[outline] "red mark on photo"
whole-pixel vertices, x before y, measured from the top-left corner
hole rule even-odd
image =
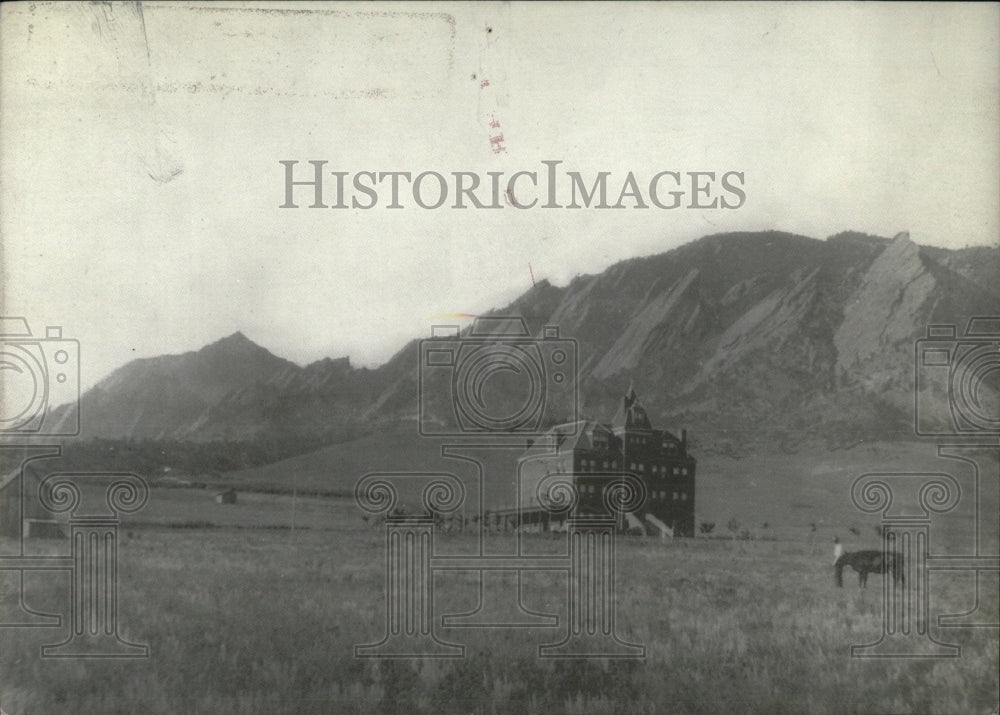
[[[489,137],[492,153],[497,154],[506,153],[507,150],[504,144],[505,139],[503,133],[496,132],[501,126],[501,122],[496,116],[497,100],[493,89],[485,89],[492,86],[489,78],[483,78],[480,83],[480,88],[483,92],[481,99],[486,109],[481,116],[483,117],[491,131]]]
[[[489,137],[492,147],[493,153],[499,153],[506,152],[506,147],[503,146],[504,137],[502,133],[498,135]]]

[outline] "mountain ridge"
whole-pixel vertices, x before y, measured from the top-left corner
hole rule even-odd
[[[716,233],[663,253],[620,261],[599,273],[578,276],[562,287],[541,280],[505,307],[484,314],[521,316],[535,337],[544,325],[557,324],[562,338],[574,338],[579,350],[579,386],[584,411],[595,417],[610,414],[627,385],[635,384],[655,421],[702,432],[706,438],[741,449],[764,449],[797,433],[842,441],[912,436],[913,345],[931,322],[961,322],[976,314],[1000,314],[1000,301],[984,284],[992,266],[1000,266],[1000,247],[979,247],[951,250],[916,245],[905,232],[889,239],[846,230],[823,241],[784,231]],[[322,358],[303,367],[270,353],[238,331],[194,352],[134,360],[110,374],[82,397],[84,437],[197,440],[250,439],[272,434],[313,434],[344,425],[407,425],[416,420],[418,340],[412,340],[378,368],[354,368],[348,358]]]

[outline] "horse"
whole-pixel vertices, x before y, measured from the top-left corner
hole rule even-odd
[[[893,577],[894,583],[905,583],[903,555],[898,552],[891,552],[887,557],[881,550],[865,550],[853,552],[844,552],[837,559],[834,566],[837,587],[843,587],[843,570],[845,566],[849,566],[859,573],[859,586],[865,589],[869,573],[874,572],[882,574],[891,573]]]

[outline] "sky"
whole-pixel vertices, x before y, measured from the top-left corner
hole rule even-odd
[[[26,317],[37,335],[53,324],[80,343],[84,390],[132,358],[194,350],[238,330],[278,355],[301,363],[347,355],[355,365],[377,365],[449,314],[484,312],[504,305],[542,278],[559,285],[631,257],[659,253],[713,232],[776,229],[822,238],[849,229],[888,237],[906,229],[917,243],[949,247],[997,244],[1000,226],[1000,5],[779,3],[699,4],[285,4],[144,2],[140,4],[3,4],[0,12],[0,222],[3,314]],[[642,183],[660,171],[742,173],[746,199],[737,209],[457,209],[385,208],[359,209],[284,209],[284,161],[327,161],[330,172],[544,172],[543,160],[561,160],[559,171],[610,172],[612,202],[629,171]],[[503,132],[503,153],[489,139]]]

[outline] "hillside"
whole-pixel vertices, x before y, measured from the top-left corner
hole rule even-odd
[[[811,443],[835,448],[876,439],[907,439],[913,435],[914,344],[929,323],[958,322],[960,334],[969,316],[1000,314],[1000,299],[989,283],[998,266],[999,248],[975,247],[955,251],[917,246],[905,233],[891,239],[846,232],[823,240],[779,232],[715,234],[662,254],[623,261],[596,275],[580,276],[562,288],[542,281],[509,305],[489,314],[521,316],[535,337],[548,325],[558,326],[560,337],[577,341],[579,413],[607,420],[630,383],[635,385],[655,422],[667,428],[687,427],[697,448],[717,453],[793,451]],[[299,366],[274,355],[237,333],[196,352],[132,361],[83,395],[84,437],[198,440],[253,440],[266,435],[320,435],[344,425],[415,433],[417,413],[418,341],[413,341],[377,370],[356,369],[344,358]],[[432,380],[426,417],[444,423],[454,420],[448,371]],[[549,391],[545,422],[565,420],[573,408]],[[498,378],[492,400],[516,399]],[[937,421],[950,420],[944,394],[938,396]],[[996,400],[996,385],[986,385],[980,398]]]
[[[262,467],[235,472],[228,476],[232,482],[251,488],[295,488],[305,494],[311,491],[351,494],[358,479],[367,473],[390,472],[415,474],[454,473],[471,485],[477,483],[477,466],[467,459],[442,455],[443,441],[423,438],[414,431],[394,429],[346,443],[327,447]],[[487,504],[513,506],[517,457],[523,452],[524,444],[513,442],[518,446],[508,449],[472,450],[464,454],[479,461],[483,466],[483,496]],[[414,490],[403,490],[408,501],[416,501],[420,487],[415,483]],[[468,497],[473,500],[478,497],[471,492]]]
[[[301,434],[312,435],[328,433],[333,428],[354,423],[378,391],[370,371],[352,369],[347,358],[325,359],[303,367],[276,356],[238,332],[194,352],[135,360],[120,368],[81,396],[83,437],[210,441],[215,440],[246,440],[265,435],[270,438]]]
[[[930,323],[958,322],[960,334],[969,316],[997,314],[1000,297],[982,285],[985,261],[1000,254],[1000,249],[930,250],[915,245],[905,233],[892,240],[848,232],[823,241],[782,233],[713,235],[661,255],[624,261],[595,276],[581,276],[562,289],[541,283],[495,315],[522,315],[535,335],[548,323],[579,342],[581,410],[590,417],[611,416],[628,385],[635,384],[654,420],[669,428],[687,427],[701,447],[723,452],[793,450],[805,442],[833,448],[878,439],[907,439],[913,436],[913,348]],[[405,414],[417,398],[412,366],[420,361],[414,342],[382,369],[393,376],[374,413],[382,417]],[[987,386],[983,398],[996,400],[995,385]],[[949,419],[942,395],[938,420]]]

